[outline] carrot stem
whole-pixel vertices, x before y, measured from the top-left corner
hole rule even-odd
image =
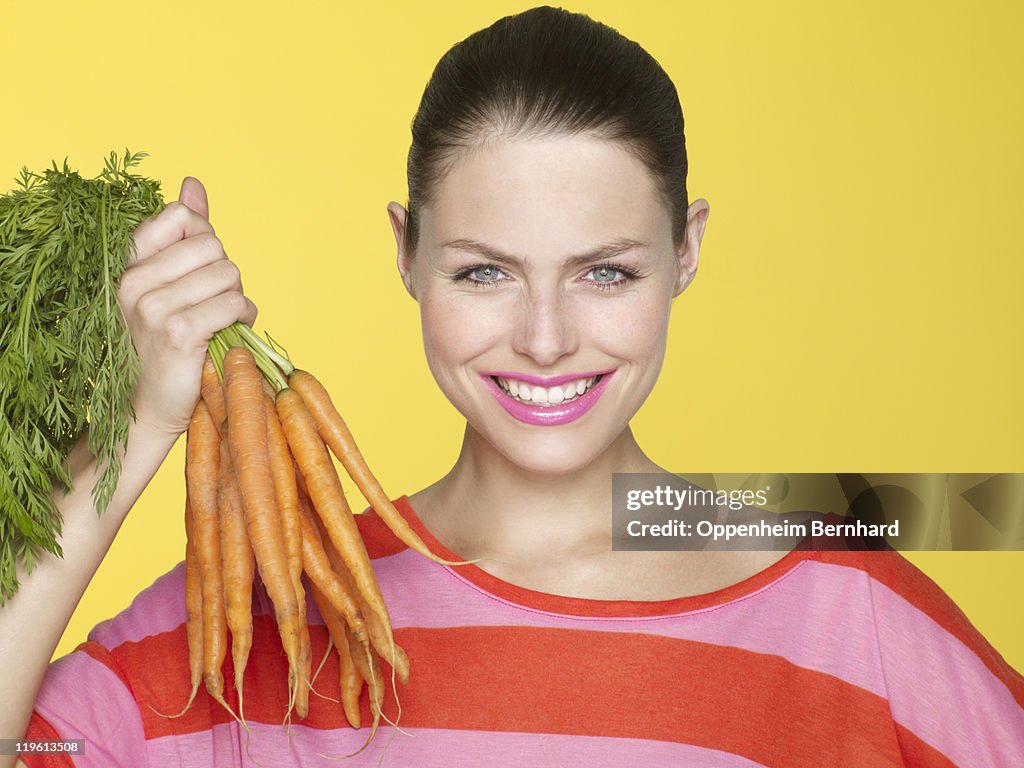
[[[265,342],[248,326],[243,323],[237,322],[232,325],[215,333],[208,344],[208,352],[213,360],[219,374],[223,379],[224,367],[224,360],[229,350],[234,347],[244,347],[251,353],[257,366],[262,374],[273,386],[276,392],[287,386],[286,378],[282,371],[289,371],[294,369],[291,363]]]
[[[271,345],[266,342],[247,325],[241,323],[237,323],[232,327],[239,335],[246,345],[258,350],[283,371],[286,376],[292,373],[294,366],[288,358],[279,354]]]

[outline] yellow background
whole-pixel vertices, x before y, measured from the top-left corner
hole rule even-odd
[[[1017,225],[1022,213],[1021,4],[1009,3],[776,2],[768,3],[573,2],[569,7],[612,25],[649,49],[678,85],[687,122],[691,198],[707,197],[712,207],[697,279],[675,305],[668,360],[657,388],[634,422],[639,439],[658,463],[676,471],[1023,472],[1024,466],[1022,255]],[[339,403],[370,462],[393,497],[420,489],[450,468],[460,442],[460,419],[435,386],[423,359],[416,307],[400,286],[385,204],[404,200],[409,125],[432,66],[451,45],[501,16],[530,6],[514,2],[258,3],[174,2],[37,3],[3,0],[0,39],[4,61],[0,185],[8,190],[23,164],[37,170],[65,156],[84,173],[95,174],[110,149],[148,150],[142,172],[162,180],[171,200],[184,174],[199,176],[209,190],[213,222],[260,310],[257,330],[269,329],[299,364],[319,372]],[[125,608],[133,596],[181,559],[184,545],[181,440],[130,515],[66,632],[57,655],[70,651],[97,622]],[[1024,553],[912,553],[907,555],[945,588],[1009,662],[1024,670]]]

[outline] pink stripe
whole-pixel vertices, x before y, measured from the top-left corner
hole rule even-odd
[[[435,729],[403,729],[407,735],[383,726],[369,747],[359,755],[357,765],[414,766],[421,768],[449,768],[453,765],[483,765],[489,768],[519,768],[523,766],[557,765],[561,768],[618,768],[625,765],[660,766],[687,766],[691,768],[763,768],[762,764],[725,752],[696,746],[657,741],[622,738]],[[214,764],[260,768],[278,765],[322,767],[331,763],[316,754],[341,757],[360,749],[369,733],[369,729],[318,730],[299,725],[293,726],[291,748],[281,726],[251,723],[252,737],[247,749],[260,765],[247,756],[244,735],[236,724],[217,725],[213,731],[157,738],[148,743],[149,764],[201,768]]]
[[[823,672],[891,700],[893,719],[959,764],[971,764],[980,754],[991,755],[994,764],[1010,764],[1010,756],[1024,754],[1024,713],[1002,680],[996,677],[971,650],[891,589],[857,568],[806,559],[768,586],[731,602],[672,616],[635,618],[569,617],[518,606],[486,592],[457,574],[457,570],[436,566],[410,550],[374,562],[395,627],[444,627],[452,612],[445,605],[457,600],[463,626],[509,624],[511,608],[518,613],[514,623],[532,626],[647,633],[746,649],[753,652],[778,655],[801,667]],[[418,564],[401,563],[400,558],[417,558]],[[962,712],[984,713],[970,720]]]
[[[993,675],[975,654],[906,600],[859,569],[806,559],[769,586],[728,603],[673,616],[637,618],[568,617],[519,606],[487,593],[457,574],[457,570],[438,567],[409,550],[373,561],[396,628],[450,626],[450,601],[458,601],[462,626],[498,626],[508,624],[513,611],[518,625],[638,632],[742,648],[753,652],[778,655],[801,667],[817,670],[889,699],[894,719],[958,763],[986,755],[995,763],[1001,755],[1024,754],[1024,713],[1002,681]],[[175,629],[185,620],[183,600],[183,565],[179,565],[140,595],[128,610],[95,628],[89,637],[110,649],[124,642]],[[269,614],[272,609],[262,588],[254,589],[254,613]],[[958,712],[984,712],[985,727],[966,717],[949,722],[954,701]],[[310,600],[309,621],[321,624],[315,605]]]
[[[129,607],[115,616],[96,625],[89,634],[87,638],[111,650],[125,642],[138,642],[146,637],[173,630],[187,620],[184,602],[184,563],[182,562],[169,572],[161,576],[151,585],[137,595]]]
[[[131,693],[114,673],[84,652],[78,651],[56,660],[49,666],[34,707],[54,728],[62,739],[86,739],[84,753],[73,758],[77,768],[109,768],[114,765],[132,768],[146,764],[144,732],[137,705]]]
[[[882,696],[885,686],[877,666],[876,640],[871,625],[866,575],[858,569],[827,565],[809,559],[801,562],[775,582],[733,601],[686,613],[652,617],[616,617],[566,616],[519,606],[484,591],[447,568],[437,567],[409,549],[374,562],[395,628],[450,626],[451,611],[445,605],[457,600],[462,626],[496,626],[510,624],[510,607],[517,613],[513,622],[528,626],[626,632],[641,631],[656,635],[741,648],[759,653],[779,655],[802,667],[821,671]],[[402,564],[399,558],[418,558],[419,564]],[[836,652],[835,643],[842,643],[842,652]],[[396,571],[400,578],[388,578]],[[865,657],[876,663],[864,664]]]
[[[109,651],[126,642],[138,642],[148,637],[175,630],[188,620],[184,602],[184,561],[168,572],[159,577],[154,583],[138,594],[129,607],[117,615],[96,625],[88,635],[88,639],[97,642]],[[254,616],[273,615],[273,607],[257,574],[254,582],[252,611]],[[311,606],[308,610],[320,624],[319,614],[309,598],[307,589],[307,601]]]
[[[872,580],[871,587],[877,619],[876,628],[881,648],[890,706],[894,719],[959,765],[1020,766],[1024,754],[1024,709],[1018,704],[1006,683],[995,676],[975,653],[900,595],[878,582]]]

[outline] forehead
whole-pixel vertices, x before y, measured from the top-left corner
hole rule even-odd
[[[671,237],[671,215],[656,187],[655,181],[643,163],[621,143],[587,136],[563,136],[502,139],[462,152],[432,191],[431,205],[422,208],[420,233],[424,246],[458,238],[475,238],[510,253],[561,254],[578,251],[582,247],[626,237],[648,242]]]

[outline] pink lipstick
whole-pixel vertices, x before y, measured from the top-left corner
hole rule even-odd
[[[481,373],[484,382],[502,407],[512,416],[522,422],[532,425],[553,426],[570,423],[580,418],[594,406],[607,386],[615,370],[611,370],[579,374],[571,374],[548,378],[516,373],[492,372]],[[588,379],[593,377],[597,380],[583,393],[570,400],[556,404],[542,405],[516,398],[500,386],[497,379],[502,378],[547,389],[567,382]]]

